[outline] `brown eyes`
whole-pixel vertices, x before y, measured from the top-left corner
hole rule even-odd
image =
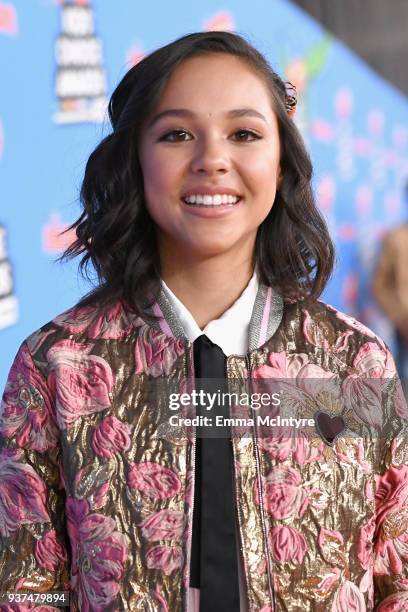
[[[173,130],[169,132],[160,137],[159,141],[174,142],[187,141],[182,135],[189,135],[189,133],[183,130]],[[262,137],[251,130],[242,129],[235,132],[234,131],[234,135],[244,135],[244,138],[238,138],[238,142],[249,142],[260,139]],[[248,134],[251,138],[249,139],[247,138]]]

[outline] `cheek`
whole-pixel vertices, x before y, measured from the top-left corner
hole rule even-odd
[[[145,200],[148,211],[154,216],[165,214],[167,206],[166,196],[175,191],[175,174],[168,166],[155,159],[149,159],[142,167]]]
[[[159,193],[168,193],[174,191],[177,184],[176,180],[177,174],[177,170],[168,158],[164,160],[157,158],[151,158],[142,168],[145,189],[145,193],[149,193],[153,197]]]
[[[250,174],[254,183],[259,185],[261,187],[269,186],[271,190],[275,188],[279,173],[279,159],[277,156],[269,157],[265,156],[257,159],[252,162],[250,168]]]

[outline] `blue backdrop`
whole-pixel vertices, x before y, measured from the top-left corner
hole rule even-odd
[[[390,329],[370,296],[370,279],[377,250],[384,232],[405,217],[402,187],[408,173],[408,100],[300,10],[287,0],[237,0],[220,4],[218,0],[201,3],[158,1],[140,4],[129,0],[103,1],[14,0],[0,3],[0,72],[1,76],[0,121],[0,383],[2,387],[12,359],[23,337],[74,303],[88,288],[76,275],[76,264],[62,266],[53,262],[71,237],[59,237],[59,232],[77,217],[79,210],[77,198],[84,166],[90,151],[109,129],[105,113],[106,100],[127,69],[145,54],[187,32],[216,29],[230,29],[246,35],[270,60],[276,70],[297,85],[300,99],[296,120],[305,137],[315,165],[314,184],[318,202],[327,217],[338,248],[338,268],[323,297],[326,301],[361,319],[390,341]]]

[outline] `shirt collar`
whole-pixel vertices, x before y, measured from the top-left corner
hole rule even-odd
[[[167,297],[170,301],[183,327],[186,336],[192,342],[198,337],[204,333],[209,339],[220,347],[226,355],[237,354],[245,354],[248,350],[248,339],[249,325],[259,287],[259,280],[255,270],[248,284],[242,293],[234,303],[218,318],[210,321],[202,331],[190,312],[171,290],[162,279],[162,285]]]

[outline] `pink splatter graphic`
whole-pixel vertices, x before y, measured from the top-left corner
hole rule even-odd
[[[326,212],[331,210],[334,201],[336,190],[336,186],[334,178],[330,175],[326,175],[321,178],[317,185],[317,202],[320,208]]]
[[[18,19],[16,9],[12,4],[8,3],[0,3],[0,33],[14,36],[18,34]]]
[[[322,141],[327,142],[331,142],[334,138],[334,131],[332,127],[329,123],[321,119],[317,119],[312,122],[311,127],[311,131],[314,137]]]
[[[62,252],[76,239],[76,235],[74,229],[66,233],[62,234],[68,227],[68,224],[63,224],[59,213],[52,213],[50,216],[49,222],[43,226],[42,235],[42,249],[47,253],[58,253]]]
[[[387,150],[384,154],[384,162],[387,167],[395,167],[398,163],[399,158],[395,151],[391,150]]]
[[[408,134],[407,130],[403,127],[401,126],[397,126],[399,127],[394,128],[392,132],[392,141],[394,145],[400,149],[402,149],[407,145],[408,139]]]
[[[361,137],[356,137],[354,141],[354,150],[356,154],[362,157],[367,157],[370,153],[372,148],[372,144],[368,139]]]
[[[345,223],[347,224],[340,225],[338,228],[337,233],[339,238],[346,241],[355,239],[356,237],[356,228],[354,225]]]
[[[340,119],[345,120],[349,118],[352,112],[353,104],[353,97],[352,93],[349,89],[345,88],[340,88],[335,97],[335,110],[336,116]]]
[[[297,90],[298,94],[302,93],[306,90],[308,83],[308,69],[304,58],[295,58],[290,61],[286,68],[286,77],[290,82],[294,84]]]
[[[371,306],[366,306],[368,307],[363,308],[361,317],[364,322],[368,325],[372,323],[377,319],[378,315],[377,310]]]
[[[235,24],[234,19],[232,15],[229,11],[220,11],[206,21],[204,25],[203,29],[207,31],[221,31],[219,30],[228,31],[233,31],[235,28]]]
[[[373,192],[371,188],[367,185],[360,185],[357,190],[356,195],[356,204],[358,212],[362,215],[367,215],[371,212],[373,201]]]
[[[373,110],[368,113],[367,122],[369,131],[375,136],[379,136],[382,134],[384,127],[384,115],[382,111],[378,110]]]
[[[129,67],[134,66],[137,64],[144,58],[145,54],[140,45],[138,44],[134,44],[127,50],[126,55],[126,62]]]
[[[343,298],[349,309],[353,309],[355,307],[357,300],[359,283],[358,276],[359,275],[351,273],[345,279],[343,283],[342,292]]]
[[[396,192],[390,192],[385,194],[384,203],[385,210],[387,214],[395,214],[399,212],[401,208],[401,198],[400,193]]]

